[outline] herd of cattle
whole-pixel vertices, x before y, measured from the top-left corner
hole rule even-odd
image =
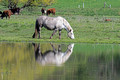
[[[7,16],[10,20],[10,16],[15,14],[19,14],[22,9],[18,8],[15,8],[13,9],[4,10],[3,13],[1,10],[0,12],[1,16],[0,16],[2,20],[4,18],[5,16],[7,20]],[[46,13],[47,16],[51,14],[55,15],[56,10],[54,9],[56,8],[52,8],[47,10],[43,8],[41,10],[42,15],[45,15]]]
[[[4,18],[5,16],[7,20],[7,17],[10,18],[10,16],[15,14],[19,14],[21,9],[19,8],[15,8],[13,9],[4,10],[3,13],[1,10],[0,12],[1,16],[0,16],[2,20]]]
[[[55,8],[53,8],[46,10],[43,8],[41,9],[42,15],[46,14],[47,16],[51,14],[51,12],[54,16],[56,11]]]

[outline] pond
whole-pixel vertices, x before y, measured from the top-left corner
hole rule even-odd
[[[14,43],[10,42],[1,42],[0,45],[0,80],[119,80],[120,78],[119,73],[120,75],[120,45],[118,44],[96,44],[78,43],[47,43],[49,42],[43,43],[22,43],[18,42]]]

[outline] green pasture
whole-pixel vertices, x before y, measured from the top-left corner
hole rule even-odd
[[[78,6],[78,5],[82,4],[83,0],[57,0],[56,3],[50,6],[45,7],[43,7],[47,9],[52,7],[56,8],[56,15],[54,16],[61,16],[65,18],[70,24],[72,27],[74,31],[75,37],[75,39],[73,40],[67,37],[67,32],[64,30],[62,30],[61,40],[59,40],[59,37],[58,32],[54,37],[53,35],[53,39],[49,39],[53,31],[49,31],[44,28],[42,28],[41,37],[41,39],[34,39],[33,40],[32,35],[34,32],[35,26],[35,22],[37,18],[41,15],[40,9],[42,8],[40,7],[32,7],[26,8],[21,11],[20,15],[12,15],[10,19],[0,19],[0,41],[19,41],[38,42],[42,41],[59,42],[79,42],[98,43],[120,43],[120,15],[119,0],[113,1],[115,0],[106,0],[107,4],[111,4],[112,6],[112,8],[104,8],[103,9],[105,0],[84,0],[85,6],[86,4],[85,8],[84,9],[80,7],[79,9]],[[6,8],[2,6],[0,6],[0,10],[4,10],[8,8]],[[105,19],[111,19],[111,21],[107,22],[106,23]],[[87,3],[89,5],[86,5]],[[52,16],[54,15],[49,15]]]
[[[83,42],[100,43],[120,43],[120,18],[118,17],[109,17],[104,16],[100,17],[94,16],[75,16],[77,15],[69,16],[63,15],[63,17],[65,17],[71,25],[74,31],[75,37],[74,41],[67,37],[67,32],[64,30],[62,30],[62,36],[61,34],[62,39],[60,41],[59,38],[58,32],[54,37],[53,35],[53,39],[49,39],[53,31],[46,30],[45,28],[42,28],[41,35],[41,39],[33,39],[32,36],[33,32],[34,34],[35,22],[35,21],[38,16],[39,15],[12,15],[11,18],[6,20],[5,18],[2,20],[0,20],[0,40],[3,41],[33,41],[37,42],[42,41],[65,42]],[[110,22],[105,22],[104,19],[106,18],[111,18],[112,21]]]
[[[59,8],[63,8],[61,7],[67,8],[71,8],[69,9],[74,8],[78,8],[78,5],[81,9],[83,6],[83,2],[84,4],[84,8],[103,8],[104,6],[105,1],[106,3],[106,8],[110,7],[109,6],[110,4],[112,8],[119,8],[120,7],[119,2],[120,4],[120,0],[57,0],[56,4],[54,4],[55,7],[59,6]]]

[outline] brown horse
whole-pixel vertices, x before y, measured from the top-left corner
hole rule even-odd
[[[46,15],[50,15],[52,13],[54,16],[56,11],[55,8],[50,8],[52,9],[48,9]]]
[[[43,8],[41,9],[42,15],[46,14],[46,10]]]
[[[10,20],[10,16],[13,15],[12,11],[10,10],[7,10],[3,11],[3,12],[1,16],[1,18],[2,20],[5,16],[7,20],[7,16]]]

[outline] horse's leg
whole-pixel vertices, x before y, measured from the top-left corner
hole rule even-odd
[[[57,51],[56,50],[53,44],[51,43],[50,43],[53,49],[53,51]]]
[[[36,36],[34,37],[37,38],[37,32],[38,34],[36,27],[35,29],[35,33],[32,35]]]
[[[56,30],[54,30],[50,38],[51,40],[53,36],[53,34],[54,36],[57,31],[58,30]]]
[[[35,47],[34,46],[35,57],[36,61],[38,58],[42,58],[42,54],[40,48],[40,44],[37,45],[37,43]]]
[[[59,30],[59,39],[61,39],[61,30]]]
[[[61,45],[58,45],[58,51],[61,52]]]
[[[39,32],[39,39],[40,37],[41,25],[39,28],[38,34]]]

